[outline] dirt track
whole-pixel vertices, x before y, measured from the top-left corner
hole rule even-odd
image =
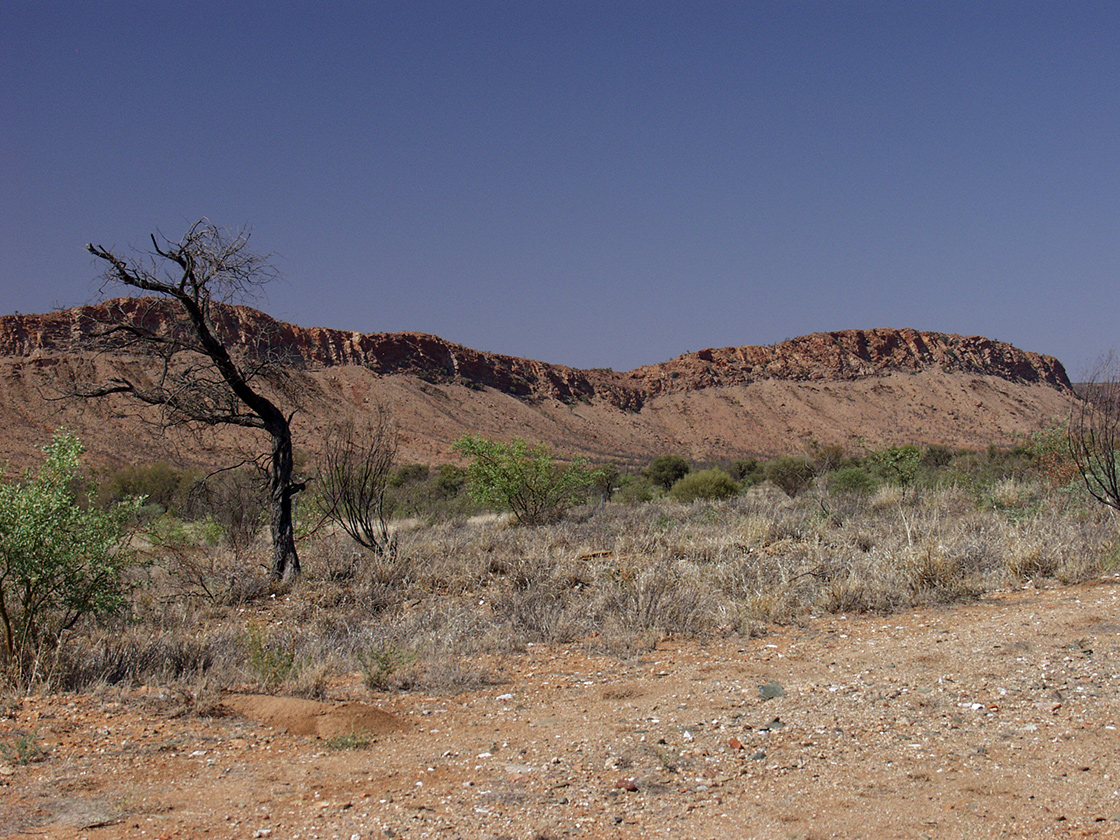
[[[9,703],[0,722],[0,736],[10,745],[15,731],[36,731],[49,752],[40,762],[0,766],[0,835],[52,838],[178,837],[369,838],[403,837],[806,838],[1120,837],[1120,579],[1109,577],[1076,587],[999,593],[972,605],[882,617],[825,617],[754,640],[662,641],[655,650],[625,662],[578,648],[531,647],[526,653],[488,662],[501,684],[453,697],[369,694],[355,681],[336,689],[329,704],[229,696],[224,718],[169,717],[156,689],[109,696],[66,696]],[[340,749],[340,734],[357,727],[372,741],[367,748]]]

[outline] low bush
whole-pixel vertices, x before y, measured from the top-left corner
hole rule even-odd
[[[842,494],[857,494],[866,495],[871,493],[876,489],[877,483],[874,477],[861,467],[846,467],[828,474],[827,479],[828,492]]]
[[[962,601],[997,587],[1079,581],[1116,562],[1118,544],[1111,515],[1080,490],[1053,487],[1042,478],[1003,477],[993,483],[946,484],[951,465],[930,485],[923,476],[909,487],[884,482],[868,493],[867,473],[848,462],[800,495],[742,494],[711,503],[682,505],[671,499],[604,505],[595,514],[512,529],[499,517],[441,519],[400,528],[397,554],[378,558],[358,550],[343,533],[321,528],[301,545],[306,572],[298,587],[277,592],[226,544],[208,545],[188,526],[181,535],[191,544],[156,545],[148,584],[127,599],[134,621],[118,628],[79,621],[52,660],[55,687],[78,690],[93,683],[173,684],[167,696],[201,696],[251,681],[265,690],[316,696],[347,673],[373,690],[457,691],[492,684],[494,662],[533,643],[577,645],[624,657],[645,651],[666,633],[697,637],[764,632],[766,623],[800,622],[829,611],[890,613],[920,604]],[[654,494],[645,478],[621,476],[615,498]],[[418,471],[397,489],[435,485],[441,472],[432,468],[426,478]],[[975,455],[990,467],[990,452]],[[687,476],[698,482],[706,470]]]
[[[84,449],[74,432],[57,431],[51,444],[43,448],[47,458],[36,474],[26,472],[18,482],[6,483],[0,473],[0,631],[3,635],[0,662],[17,684],[24,685],[41,677],[42,657],[60,647],[64,633],[75,628],[84,617],[105,621],[126,611],[129,603],[125,573],[135,558],[123,545],[126,528],[139,505],[139,499],[120,503],[105,510],[80,507],[76,493],[79,459]]]
[[[810,459],[798,456],[780,456],[767,462],[764,468],[766,479],[778,487],[790,497],[794,497],[810,485],[817,472],[817,467]]]
[[[510,510],[521,525],[536,525],[558,521],[569,508],[586,500],[589,487],[595,482],[595,476],[580,458],[566,465],[559,464],[550,450],[542,444],[531,445],[520,438],[506,443],[468,435],[456,440],[455,447],[458,452],[472,459],[467,471],[470,490],[477,502],[497,510]]]
[[[679,502],[688,503],[697,500],[711,500],[727,498],[736,495],[741,488],[728,473],[718,467],[690,473],[678,480],[671,488],[670,495]]]

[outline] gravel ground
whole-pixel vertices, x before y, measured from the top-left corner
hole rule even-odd
[[[1120,837],[1120,720],[1120,579],[1111,576],[1073,587],[995,593],[975,603],[888,616],[829,616],[775,629],[761,639],[662,640],[655,649],[625,661],[592,652],[594,644],[540,647],[483,662],[500,683],[454,696],[370,693],[354,678],[333,688],[328,702],[232,695],[222,698],[222,717],[172,716],[182,703],[156,688],[10,700],[0,706],[0,738],[8,758],[0,767],[0,836],[51,838],[180,837],[287,838],[841,838]],[[37,759],[23,734],[46,751]]]

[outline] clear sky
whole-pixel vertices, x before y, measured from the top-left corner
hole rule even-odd
[[[816,2],[377,0],[362,2],[5,1],[0,8],[0,313],[45,311],[94,299],[96,267],[82,246],[144,247],[152,230],[177,238],[195,218],[252,229],[255,250],[274,253],[283,277],[259,307],[295,324],[365,331],[424,331],[479,349],[578,366],[626,369],[712,346],[767,344],[814,331],[885,326],[985,335],[1059,357],[1075,376],[1120,338],[1120,4],[1113,2]]]

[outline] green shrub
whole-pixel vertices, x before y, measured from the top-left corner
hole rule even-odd
[[[738,494],[740,487],[727,472],[718,468],[713,468],[690,473],[676,482],[670,490],[670,495],[679,502],[686,503],[701,499],[711,500],[726,498]]]
[[[194,518],[210,518],[220,530],[227,544],[238,551],[244,551],[251,545],[266,521],[267,492],[259,474],[252,469],[242,468],[218,473],[197,486],[192,494],[196,509]]]
[[[108,618],[125,610],[128,590],[122,575],[133,559],[122,547],[126,524],[133,518],[139,502],[133,499],[104,511],[79,506],[75,490],[82,445],[74,432],[60,430],[44,451],[48,457],[35,476],[26,472],[18,483],[0,482],[0,622],[3,639],[0,662],[15,668],[17,680],[30,679],[41,654],[57,647],[63,634],[85,616]]]
[[[867,494],[874,491],[877,483],[874,477],[867,473],[862,467],[847,467],[831,473],[827,476],[827,485],[830,492],[837,493],[844,493]]]
[[[656,456],[645,471],[645,475],[654,486],[658,486],[667,491],[678,481],[690,472],[691,468],[689,462],[680,456],[674,455]]]
[[[611,499],[615,490],[619,485],[621,478],[620,472],[617,466],[613,464],[606,464],[594,469],[591,491],[603,503]]]
[[[92,499],[97,506],[104,509],[136,497],[144,499],[142,514],[148,511],[152,517],[167,513],[181,518],[186,516],[189,508],[191,491],[200,478],[198,472],[175,469],[163,461],[146,466],[130,465],[102,474],[91,493]]]
[[[427,481],[430,475],[430,469],[428,465],[420,464],[411,464],[401,466],[388,481],[390,487],[397,488],[410,484],[420,483]]]
[[[765,474],[763,466],[756,458],[748,457],[740,459],[733,460],[727,468],[728,474],[743,487],[748,487],[760,483],[765,480]]]
[[[615,496],[621,503],[629,505],[637,505],[651,501],[654,497],[653,487],[643,475],[623,475],[620,479]]]
[[[953,457],[953,451],[946,446],[939,444],[933,444],[927,447],[921,458],[921,465],[924,469],[932,471],[940,470],[949,465]]]
[[[387,504],[391,505],[395,516],[423,518],[433,522],[477,513],[479,509],[466,489],[466,471],[457,465],[444,464],[435,469],[425,465],[407,465],[400,468],[390,481],[386,493]]]
[[[814,463],[807,458],[798,456],[780,456],[767,462],[764,469],[767,480],[776,485],[792,498],[806,488],[816,475],[817,469]]]
[[[864,460],[865,466],[874,474],[888,483],[905,487],[912,485],[917,477],[923,454],[917,446],[911,445],[890,447],[869,453]]]
[[[543,443],[531,445],[519,438],[507,443],[466,435],[454,443],[456,450],[473,459],[467,470],[468,484],[473,497],[481,504],[500,510],[509,509],[521,525],[535,525],[558,521],[567,509],[586,499],[588,489],[595,479],[594,472],[587,469],[580,458],[564,467],[556,463],[553,454]]]

